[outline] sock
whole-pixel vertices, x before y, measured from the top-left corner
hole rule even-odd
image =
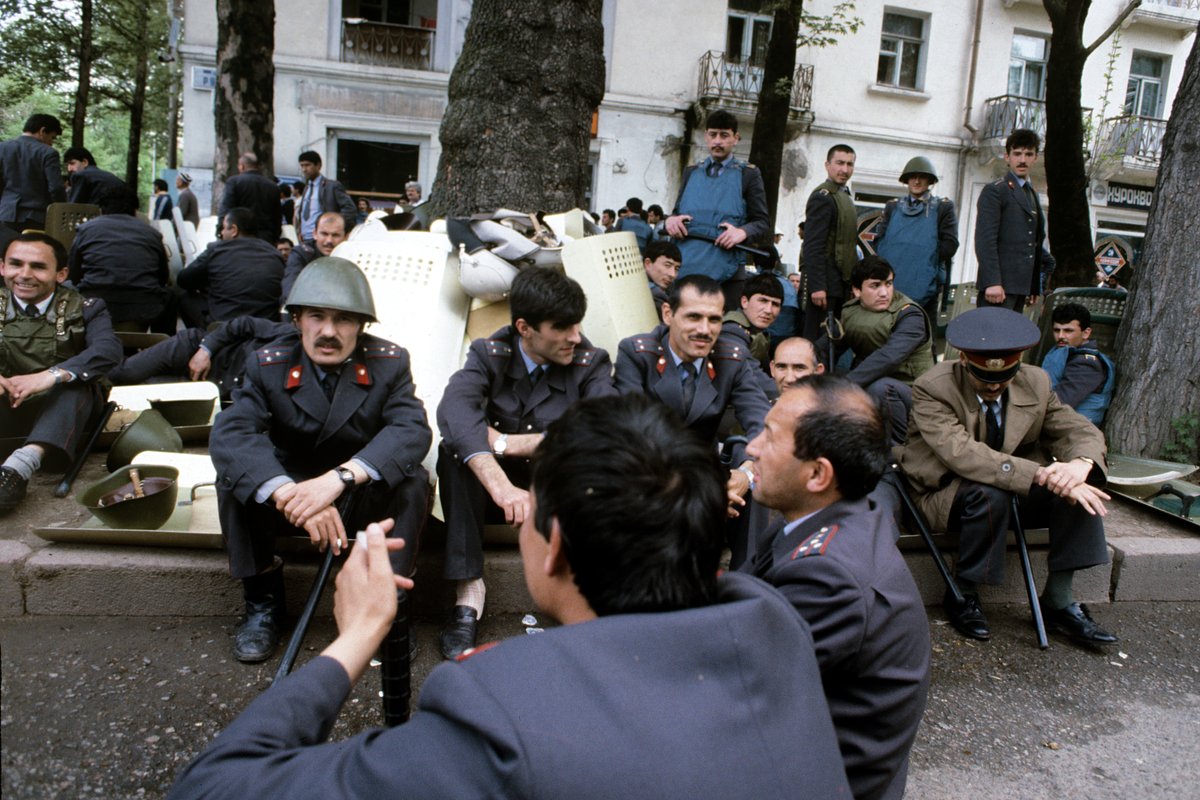
[[[978,597],[978,585],[976,582],[956,577],[955,580],[961,592],[965,595],[973,595]]]
[[[1046,606],[1051,609],[1056,610],[1064,608],[1072,603],[1072,584],[1074,572],[1070,570],[1051,571],[1047,578],[1042,598]]]
[[[476,611],[477,617],[482,618],[486,595],[486,588],[482,578],[458,581],[456,588],[456,605],[470,607]]]
[[[38,449],[30,445],[26,445],[12,452],[3,465],[16,471],[24,480],[28,481],[41,465],[41,454]]]

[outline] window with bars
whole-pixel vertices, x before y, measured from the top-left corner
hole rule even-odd
[[[923,61],[925,49],[925,20],[920,17],[893,12],[885,12],[883,19],[881,43],[877,72],[877,84],[910,89],[920,89],[923,79]]]

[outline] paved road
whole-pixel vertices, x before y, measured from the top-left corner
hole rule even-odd
[[[996,639],[986,644],[964,641],[936,617],[933,622],[934,676],[930,702],[914,752],[909,798],[1121,798],[1198,798],[1195,760],[1200,751],[1200,609],[1194,604],[1124,604],[1098,608],[1096,616],[1122,636],[1120,649],[1107,654],[1084,652],[1056,639],[1047,653],[1037,651],[1022,607],[990,607]],[[164,795],[175,773],[268,684],[275,666],[249,667],[235,663],[228,654],[232,618],[64,618],[32,617],[0,622],[3,798],[156,798]],[[338,739],[380,721],[377,671],[358,685],[332,736]],[[418,680],[435,665],[433,625],[419,624]],[[484,636],[525,635],[518,616],[484,618]],[[332,636],[331,622],[317,622],[303,661]]]

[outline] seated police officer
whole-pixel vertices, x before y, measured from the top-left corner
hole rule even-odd
[[[0,512],[14,509],[25,496],[31,476],[44,461],[67,462],[75,455],[86,425],[103,402],[107,392],[100,380],[121,359],[122,349],[102,299],[87,298],[62,285],[68,276],[67,253],[57,240],[40,232],[20,233],[7,247],[1,268],[5,285],[0,290],[0,430],[3,436],[24,436],[24,442],[0,465]]]
[[[970,638],[990,639],[990,629],[979,602],[978,585],[1003,583],[1012,498],[1016,495],[1025,527],[1049,527],[1048,576],[1040,602],[1048,626],[1065,632],[1078,643],[1107,644],[1117,640],[1092,620],[1087,609],[1071,599],[1074,571],[1108,562],[1102,519],[1109,496],[1099,489],[1105,478],[1104,435],[1084,418],[1058,400],[1043,369],[1021,364],[1021,355],[1040,339],[1038,328],[1020,313],[999,306],[972,310],[953,320],[947,330],[947,343],[961,352],[958,360],[937,364],[913,383],[913,408],[906,442],[899,460],[911,483],[916,504],[934,529],[960,533],[956,577],[966,600],[958,604],[948,591],[945,600],[947,615],[956,629]]]
[[[1091,341],[1091,315],[1086,307],[1075,303],[1066,303],[1056,307],[1052,313],[1052,328],[1057,347],[1047,353],[1041,365],[1051,378],[1051,387],[1062,403],[1073,408],[1098,427],[1102,424],[1112,397],[1115,380],[1115,366],[1109,357],[1100,352],[1095,342]]]
[[[564,624],[538,635],[512,638],[435,668],[421,687],[419,712],[400,727],[367,731],[345,741],[324,743],[353,684],[367,669],[395,614],[396,586],[412,587],[392,576],[381,531],[372,525],[359,540],[338,577],[335,609],[340,635],[323,653],[256,700],[179,778],[170,795],[173,800],[259,797],[420,798],[512,798],[745,800],[786,796],[824,798],[849,796],[806,625],[781,596],[753,577],[734,573],[718,577],[724,504],[723,479],[713,449],[688,434],[670,411],[641,397],[584,400],[551,424],[534,457],[530,505],[519,539],[528,591],[540,609]]]
[[[456,602],[451,623],[441,634],[441,649],[445,658],[454,658],[475,645],[476,627],[484,606],[482,530],[486,521],[501,521],[517,526],[528,516],[528,461],[548,425],[579,399],[613,394],[610,356],[602,349],[594,348],[580,335],[580,324],[586,310],[586,298],[579,284],[554,269],[526,267],[514,278],[509,299],[512,323],[487,338],[473,341],[463,367],[450,378],[437,411],[437,423],[442,436],[437,465],[439,491],[447,529],[445,578],[456,582]]]
[[[415,395],[408,354],[402,347],[363,332],[366,324],[377,320],[369,283],[350,260],[328,257],[312,262],[296,282],[287,305],[296,329],[255,352],[245,365],[245,375],[230,407],[217,416],[210,439],[210,451],[217,470],[220,521],[232,575],[243,582],[247,614],[235,633],[234,656],[244,662],[268,659],[279,642],[284,613],[282,562],[275,555],[275,536],[303,531],[321,551],[331,546],[337,554],[346,544],[346,531],[362,528],[367,520],[393,516],[399,524],[395,532],[407,539],[410,548],[393,554],[395,572],[407,575],[428,508],[428,476],[421,464],[432,440],[422,403]],[[352,513],[343,521],[335,505],[344,492],[357,486]]]

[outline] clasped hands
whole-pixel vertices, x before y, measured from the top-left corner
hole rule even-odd
[[[1055,462],[1039,468],[1035,474],[1034,482],[1073,504],[1079,503],[1089,514],[1104,516],[1108,513],[1103,502],[1112,499],[1104,491],[1085,483],[1094,465],[1077,459],[1065,462]]]
[[[342,493],[345,487],[336,472],[330,471],[305,481],[287,483],[275,490],[272,499],[276,507],[292,526],[304,529],[313,543],[322,552],[332,545],[334,554],[338,555],[347,543],[345,529],[339,513],[333,504]]]

